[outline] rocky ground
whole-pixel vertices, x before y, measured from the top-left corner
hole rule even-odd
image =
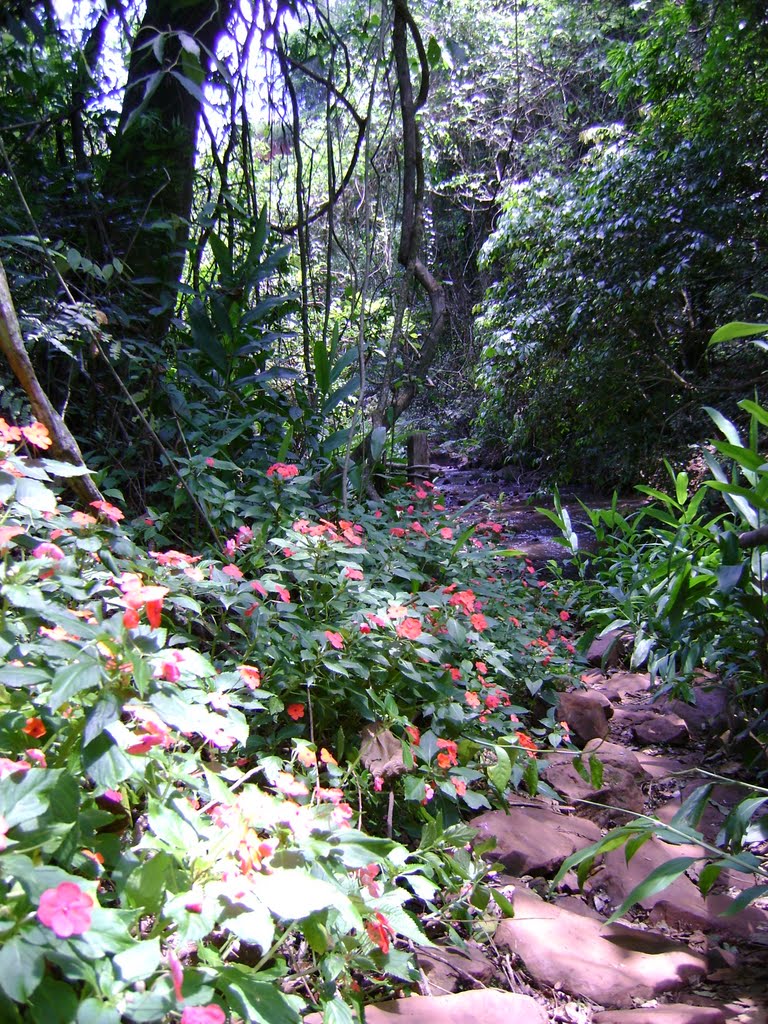
[[[595,788],[575,769],[573,752],[551,755],[543,777],[560,799],[514,797],[506,811],[485,812],[473,821],[481,840],[493,835],[497,847],[486,856],[500,867],[493,881],[514,904],[514,917],[487,921],[487,941],[469,943],[463,948],[439,946],[415,951],[422,975],[421,994],[366,1009],[366,1024],[386,1024],[403,1017],[413,1024],[753,1024],[768,1024],[768,900],[758,901],[731,918],[720,914],[755,878],[736,871],[724,871],[705,899],[695,881],[705,861],[698,860],[669,886],[647,897],[616,924],[606,921],[656,866],[681,856],[702,857],[703,848],[648,839],[627,862],[623,846],[599,856],[581,889],[573,871],[554,887],[552,883],[566,857],[600,839],[607,830],[647,812],[669,823],[688,795],[706,780],[700,768],[737,779],[740,766],[711,760],[709,751],[723,748],[717,738],[727,726],[727,695],[714,679],[702,677],[695,689],[695,706],[672,700],[652,701],[648,675],[606,666],[605,647],[591,650],[592,669],[577,688],[562,695],[559,709],[586,761],[594,753],[602,766],[602,777]],[[515,544],[540,564],[564,551],[553,539],[554,527],[529,506],[531,482],[461,465],[450,451],[431,473],[450,507],[471,506],[486,516],[496,512]],[[713,842],[729,810],[746,792],[735,785],[716,786],[698,828],[707,842]]]
[[[555,888],[550,885],[566,857],[601,838],[605,830],[647,812],[669,822],[687,795],[704,781],[697,771],[707,759],[708,742],[725,728],[726,695],[713,679],[700,679],[694,706],[671,700],[651,702],[648,675],[598,667],[585,676],[585,687],[563,695],[560,709],[578,745],[599,758],[604,772],[598,788],[594,788],[575,770],[573,753],[551,755],[544,777],[562,800],[514,797],[507,811],[486,812],[473,820],[481,839],[494,836],[498,845],[489,855],[501,868],[494,881],[514,903],[515,915],[490,925],[487,943],[417,950],[423,994],[368,1009],[367,1024],[386,1024],[398,1016],[417,1024],[545,1024],[764,1024],[768,1019],[768,901],[757,902],[730,919],[719,914],[754,878],[735,871],[725,871],[706,899],[695,883],[700,860],[668,887],[645,899],[619,923],[607,924],[606,919],[657,865],[685,855],[702,856],[702,847],[647,840],[627,863],[623,846],[600,856],[581,890],[572,871]],[[713,841],[728,810],[745,791],[731,786],[716,787],[699,827],[706,841]]]

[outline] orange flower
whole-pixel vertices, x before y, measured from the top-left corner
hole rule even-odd
[[[305,706],[300,703],[291,703],[286,708],[286,712],[293,720],[297,721],[304,717],[305,713]]]
[[[0,417],[0,442],[15,443],[21,440],[21,432],[18,427],[8,424],[4,418]]]
[[[478,707],[480,704],[480,700],[478,695],[476,692],[467,690],[465,693],[465,700],[469,707]]]
[[[168,592],[168,588],[152,585],[145,586],[140,583],[139,577],[128,576],[120,585],[123,591],[126,610],[123,616],[123,622],[126,628],[136,628],[139,623],[139,613],[142,609],[146,610],[147,618],[152,628],[159,628],[161,620],[163,600]]]
[[[453,741],[437,738],[437,749],[443,751],[437,755],[437,761],[439,766],[446,769],[452,765],[457,765],[457,744]]]
[[[0,550],[4,550],[7,546],[10,540],[16,536],[25,532],[21,526],[6,525],[4,526],[0,526]]]
[[[261,685],[261,675],[260,671],[257,667],[244,664],[239,666],[239,671],[243,680],[251,691]]]
[[[451,777],[450,780],[458,796],[462,796],[466,793],[467,785],[466,780],[456,777]]]
[[[46,426],[38,421],[34,421],[32,424],[20,428],[20,432],[27,441],[34,446],[43,450],[48,449],[53,443]]]
[[[468,589],[453,594],[449,602],[450,606],[460,606],[468,613],[474,612],[476,597],[473,591]]]
[[[105,500],[99,500],[89,503],[93,507],[105,517],[114,523],[118,522],[124,518],[124,513],[119,509]]]
[[[95,525],[97,522],[96,518],[87,513],[79,511],[72,512],[71,518],[73,523],[78,526],[86,526]]]
[[[415,640],[421,635],[422,631],[421,623],[417,618],[411,617],[406,617],[396,628],[396,634],[400,637]]]
[[[470,616],[470,622],[473,628],[479,632],[484,631],[488,626],[487,618],[481,613],[476,613]]]
[[[404,730],[409,737],[412,743],[417,746],[420,744],[420,731],[417,726],[413,725],[407,725]]]
[[[45,725],[39,717],[32,717],[27,718],[25,726],[23,726],[21,731],[33,738],[39,738],[45,735],[47,731]]]
[[[525,749],[529,754],[529,756],[535,757],[538,749],[534,741],[525,733],[520,731],[515,734],[519,745]]]

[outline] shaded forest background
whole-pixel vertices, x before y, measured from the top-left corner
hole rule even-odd
[[[103,492],[123,497],[152,536],[172,537],[189,528],[190,501],[201,528],[214,508],[224,530],[242,519],[250,481],[276,456],[308,459],[327,490],[365,489],[375,465],[397,452],[410,424],[422,422],[485,446],[487,458],[537,471],[550,480],[625,485],[652,471],[664,454],[686,461],[711,432],[704,405],[734,414],[737,400],[764,387],[761,352],[707,342],[719,324],[763,317],[766,261],[765,158],[768,136],[767,18],[758,1],[423,2],[254,4],[229,0],[90,0],[64,10],[47,1],[5,5],[0,15],[0,248],[30,354],[43,388],[75,434]],[[27,399],[6,370],[0,400],[7,416],[19,418]]]

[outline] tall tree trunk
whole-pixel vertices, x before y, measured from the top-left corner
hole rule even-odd
[[[145,15],[132,47],[126,90],[117,133],[113,142],[104,192],[112,202],[110,241],[114,254],[124,260],[140,289],[127,312],[140,320],[153,313],[150,327],[143,323],[141,335],[161,339],[169,324],[184,263],[193,191],[197,134],[201,111],[202,88],[218,38],[224,29],[235,0],[148,0]]]

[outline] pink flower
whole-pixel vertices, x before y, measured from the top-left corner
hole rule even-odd
[[[359,625],[359,630],[361,634],[368,634],[371,632],[371,628],[369,624],[364,622]]]
[[[21,526],[0,526],[0,550],[4,550],[7,546],[9,541],[14,537],[25,532]]]
[[[484,615],[480,613],[478,613],[471,615],[470,622],[473,628],[479,632],[484,631],[488,626],[488,622]]]
[[[183,986],[183,968],[179,959],[174,950],[168,949],[166,955],[173,983],[175,996],[177,1001],[181,1002],[183,999],[182,984]]]
[[[356,581],[361,581],[364,579],[364,575],[362,571],[356,568],[346,567],[345,572],[345,578]]]
[[[63,551],[58,545],[47,542],[43,542],[35,547],[32,553],[33,557],[42,559],[47,558],[56,561],[62,560],[65,556]]]
[[[0,757],[0,780],[17,772],[27,772],[31,767],[30,763],[26,761],[14,761],[4,757]]]
[[[297,476],[299,472],[298,466],[293,465],[289,465],[282,463],[275,463],[268,468],[266,472],[267,477],[271,478],[276,475],[282,479],[289,479]]]
[[[448,527],[444,527],[439,530],[439,534],[441,538],[448,541],[453,539],[453,530]]]
[[[36,916],[43,925],[52,929],[58,938],[68,938],[74,935],[84,934],[91,927],[91,909],[94,904],[93,898],[81,890],[79,886],[71,882],[63,882],[59,886],[45,890],[41,896]]]
[[[9,827],[7,820],[3,815],[0,815],[0,851],[7,849],[8,841],[7,834]]]
[[[215,466],[215,462],[214,458],[209,456],[205,458],[205,463],[209,468],[213,468]]]
[[[181,1020],[181,1024],[225,1024],[226,1018],[225,1012],[216,1004],[209,1004],[205,1006],[184,1008]]]
[[[381,882],[375,880],[380,872],[380,866],[374,863],[371,863],[365,867],[357,869],[357,874],[359,878],[361,886],[365,887],[370,895],[374,898],[380,898],[383,894],[383,886]]]
[[[283,587],[278,587],[277,592],[278,596],[281,601],[286,603],[290,603],[291,599],[289,590]]]
[[[326,630],[324,635],[329,644],[334,648],[338,650],[342,649],[344,645],[344,641],[343,636],[339,633]]]
[[[261,686],[261,675],[260,671],[257,667],[245,664],[239,665],[239,670],[241,677],[249,689],[252,690]]]
[[[568,621],[570,619],[570,615],[568,611],[563,610],[559,614],[559,618],[564,622]]]
[[[230,564],[223,567],[222,572],[234,580],[240,580],[244,578],[243,572],[235,564]]]

